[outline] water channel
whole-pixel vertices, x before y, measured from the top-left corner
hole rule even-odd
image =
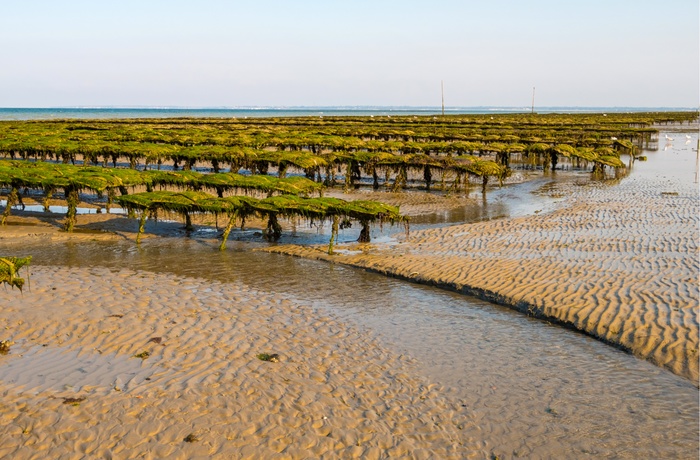
[[[483,453],[504,458],[698,458],[698,390],[691,382],[582,334],[540,321],[488,302],[347,267],[252,251],[257,245],[248,234],[242,234],[221,253],[211,241],[201,238],[151,238],[138,250],[132,242],[69,242],[25,248],[36,265],[124,268],[245,284],[258,290],[288,297],[297,303],[312,306],[368,331],[390,350],[415,357],[425,378],[443,385],[448,396],[457,401],[474,423],[464,431]],[[533,193],[556,178],[549,177],[506,188],[489,195],[485,204],[479,199],[473,207],[418,219],[417,228],[454,222],[529,214],[557,206],[559,199]],[[286,238],[286,242],[327,241],[327,235],[313,232]],[[653,159],[638,168],[640,174],[653,174],[654,163]],[[680,157],[692,159],[686,145],[676,146]],[[562,180],[583,180],[583,175],[562,175]],[[343,236],[350,241],[352,232]]]

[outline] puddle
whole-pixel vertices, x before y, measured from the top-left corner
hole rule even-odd
[[[75,210],[77,214],[115,214],[123,215],[127,214],[127,211],[121,208],[115,207],[111,207],[109,213],[107,213],[106,208],[93,208],[79,207]],[[24,207],[17,205],[12,208],[13,210],[29,212],[36,212],[41,213],[45,212],[43,205],[33,204],[31,205],[25,205]],[[61,214],[65,214],[69,211],[67,206],[53,205],[49,206],[49,213]],[[0,200],[0,206],[5,207],[7,202],[4,200]]]

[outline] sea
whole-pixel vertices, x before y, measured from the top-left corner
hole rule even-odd
[[[201,107],[197,108],[183,107],[59,107],[37,108],[0,108],[0,120],[90,119],[168,118],[194,117],[199,118],[231,118],[329,116],[368,116],[435,115],[442,114],[442,108],[437,106],[429,107],[385,106],[324,106],[313,107],[295,106],[293,107]],[[692,111],[699,108],[684,107],[504,107],[447,107],[443,110],[446,115],[469,114],[492,114],[537,113],[615,113],[638,112]]]

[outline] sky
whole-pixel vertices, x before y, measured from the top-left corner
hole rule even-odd
[[[446,107],[530,107],[535,87],[535,106],[628,107],[697,107],[700,103],[700,16],[698,0],[429,0],[316,1],[306,0],[196,0],[122,0],[118,2],[34,0],[0,0],[0,107],[68,107],[141,106],[166,107],[383,106],[440,106],[442,81]]]

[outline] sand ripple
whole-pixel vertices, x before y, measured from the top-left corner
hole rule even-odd
[[[305,306],[242,286],[122,270],[33,267],[31,291],[0,291],[2,337],[16,341],[9,354],[0,358],[0,458],[33,458],[50,448],[52,458],[116,457],[177,458],[211,457],[228,458],[384,458],[388,456],[423,458],[463,458],[475,455],[478,445],[462,437],[460,430],[471,421],[440,393],[441,389],[417,377],[413,360],[380,348],[369,336]],[[280,362],[264,362],[255,357],[263,352],[280,354]],[[192,433],[195,442],[184,441]],[[64,400],[85,397],[83,401]]]
[[[327,257],[319,249],[285,246],[270,249],[278,252],[334,261],[477,295],[518,309],[527,313],[558,321],[625,349],[698,383],[698,274],[700,270],[698,259],[699,198],[695,187],[675,183],[629,178],[615,187],[594,184],[565,192],[570,195],[567,207],[548,214],[462,225],[413,232],[408,241],[390,248],[375,246],[357,247],[363,251]]]

